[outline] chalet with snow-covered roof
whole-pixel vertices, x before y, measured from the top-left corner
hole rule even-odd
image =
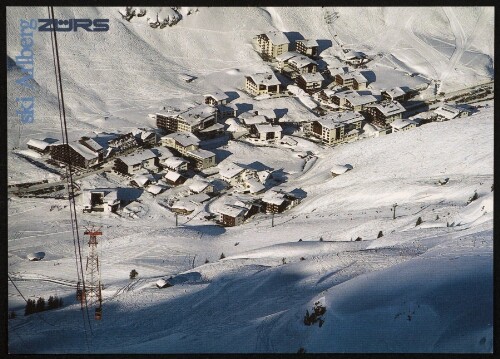
[[[176,150],[183,155],[191,159],[194,163],[194,167],[198,169],[205,169],[215,165],[215,155],[213,152],[205,150],[199,148],[199,144],[200,140],[194,134],[185,132],[176,132],[162,137],[161,139],[162,145]]]
[[[71,165],[76,167],[83,168],[88,168],[93,167],[99,165],[102,161],[103,154],[93,151],[86,146],[77,141],[67,144],[68,143],[54,144],[51,146],[50,155],[53,160],[67,164],[71,163]]]
[[[355,90],[362,90],[367,88],[367,79],[359,72],[348,72],[346,73],[339,73],[335,75],[335,83],[340,86],[348,88]]]
[[[139,147],[139,143],[137,139],[132,132],[128,133],[122,134],[108,141],[108,148],[112,149],[114,154],[120,154],[132,149]]]
[[[390,125],[391,129],[392,127],[392,132],[406,131],[411,129],[417,127],[417,122],[412,120],[406,119],[395,119]]]
[[[118,172],[127,175],[134,175],[144,170],[154,171],[158,170],[158,158],[156,154],[150,150],[148,149],[138,153],[134,153],[126,156],[119,157],[115,159],[115,163],[113,169]]]
[[[287,63],[291,70],[297,73],[298,74],[315,73],[317,70],[317,62],[306,56],[300,55],[299,56],[295,56],[291,58],[287,61]]]
[[[368,62],[368,57],[362,52],[351,50],[344,54],[344,61],[349,64],[354,66],[358,66]]]
[[[181,154],[186,155],[190,151],[198,149],[200,141],[198,137],[192,133],[186,132],[174,132],[162,137],[161,138],[161,145],[176,150]]]
[[[212,106],[222,105],[226,105],[229,101],[229,97],[226,93],[222,92],[215,92],[208,94],[204,95],[205,100],[205,104]]]
[[[42,140],[34,139],[30,139],[27,143],[27,147],[32,150],[33,150],[38,153],[42,154],[46,154],[50,152],[51,143]]]
[[[204,178],[197,176],[196,176],[186,181],[186,184],[191,192],[196,194],[201,193],[209,194],[214,192],[214,187],[209,181]]]
[[[233,139],[237,139],[249,133],[247,128],[237,119],[233,118],[230,118],[225,121],[227,127],[226,132],[230,134]]]
[[[317,58],[319,54],[319,46],[317,41],[316,40],[308,39],[304,39],[300,40],[296,40],[296,51],[312,58]]]
[[[271,31],[266,33],[260,34],[253,38],[253,43],[256,45],[264,59],[269,60],[278,56],[283,53],[288,52],[290,42],[284,33],[279,31]]]
[[[218,113],[218,118],[223,119],[231,117],[236,117],[238,112],[238,107],[234,104],[230,103],[228,104],[224,104],[216,105],[216,106]]]
[[[256,132],[254,126],[260,124],[268,124],[267,118],[265,116],[261,115],[255,115],[251,117],[246,117],[242,119],[243,123],[250,129],[250,133],[252,134],[256,134]]]
[[[206,169],[212,167],[216,165],[216,156],[214,152],[198,148],[193,150],[189,150],[185,155],[194,161],[194,167],[199,170]]]
[[[274,110],[272,109],[260,109],[256,111],[258,116],[265,116],[263,117],[267,120],[266,121],[272,124],[277,124],[278,120],[277,116]]]
[[[345,112],[335,113],[320,117],[312,121],[309,133],[314,136],[320,138],[323,143],[331,145],[347,142],[357,139],[364,120],[365,120],[361,114],[356,112],[347,111]]]
[[[130,182],[130,185],[136,187],[144,188],[150,185],[151,184],[156,182],[155,177],[150,174],[138,174],[134,176]]]
[[[299,75],[295,80],[297,85],[298,86],[305,91],[309,93],[311,93],[321,89],[324,78],[322,74],[317,72],[313,73],[308,73]]]
[[[217,119],[217,108],[211,106],[206,104],[202,104],[183,111],[165,111],[156,113],[156,123],[158,128],[162,129],[168,133],[179,132],[187,132],[195,134],[206,128],[215,124]]]
[[[277,94],[281,93],[283,89],[282,86],[283,86],[273,72],[266,73],[259,73],[249,76],[245,76],[245,90],[249,93],[256,96],[263,94]]]
[[[234,187],[238,186],[243,189],[247,189],[250,190],[250,185],[249,180],[252,179],[259,181],[259,178],[256,170],[245,166],[241,166],[234,163],[226,163],[219,167],[219,174],[221,179],[229,184]],[[259,186],[252,182],[253,190],[260,191]]]
[[[155,196],[164,192],[167,188],[164,186],[156,184],[151,184],[145,188],[145,190]]]
[[[281,213],[287,209],[292,207],[296,205],[300,202],[300,198],[296,197],[294,194],[280,190],[269,190],[263,195],[262,201],[265,205],[265,209],[266,213]]]
[[[103,158],[104,148],[91,138],[84,136],[85,137],[81,137],[81,138],[78,142],[93,152],[97,153],[99,157],[100,162]]]
[[[357,91],[347,90],[334,93],[330,98],[333,103],[341,108],[348,109],[352,111],[359,111],[363,110],[367,106],[376,103],[377,99],[372,95],[360,95]]]
[[[406,110],[399,102],[395,101],[384,101],[380,103],[367,106],[366,109],[367,116],[368,116],[370,121],[379,126],[386,127],[396,119],[401,119],[403,114]]]
[[[188,170],[188,167],[189,161],[181,157],[174,156],[172,157],[166,158],[161,164],[164,168],[178,172],[184,172]]]
[[[163,177],[165,181],[166,182],[170,185],[175,186],[179,185],[185,182],[186,180],[186,178],[179,173],[171,170],[169,170]]]
[[[272,125],[268,123],[264,124],[258,124],[251,126],[256,130],[254,130],[259,139],[264,141],[267,140],[277,140],[281,139],[281,135],[282,129],[280,125]]]
[[[153,131],[148,130],[144,129],[139,129],[135,131],[133,131],[139,145],[145,147],[150,147],[156,145],[158,138],[155,132]]]
[[[436,109],[434,113],[436,117],[436,121],[444,121],[451,120],[457,118],[469,116],[472,113],[468,110],[460,106],[448,104],[444,104]]]
[[[96,188],[94,189],[83,189],[81,197],[81,203],[83,207],[83,212],[90,212],[94,211],[99,212],[116,212],[120,207],[121,202],[118,196],[118,190],[115,188]]]
[[[406,91],[399,87],[395,87],[390,89],[382,90],[381,93],[383,100],[403,102],[407,101],[409,97],[409,95]]]
[[[219,221],[225,226],[237,226],[243,224],[246,215],[248,211],[248,208],[241,207],[234,205],[223,205],[217,210],[220,216]]]

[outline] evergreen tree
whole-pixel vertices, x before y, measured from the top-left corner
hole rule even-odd
[[[36,304],[34,300],[30,299],[28,299],[25,308],[25,316],[34,313],[36,308]]]
[[[221,253],[220,259],[224,259],[225,257],[224,253]]]
[[[138,273],[134,268],[130,273],[129,277],[131,278],[129,279],[135,279],[138,274]]]
[[[52,309],[56,308],[56,304],[57,305],[54,300],[54,297],[52,296],[51,295],[48,299],[47,303],[47,307],[49,310]]]
[[[414,226],[418,226],[424,221],[422,221],[421,217],[418,217],[417,222],[416,220],[416,225]]]
[[[380,230],[377,236],[377,238],[379,238],[383,237],[383,232],[381,231]]]
[[[321,236],[319,240],[319,241],[323,241],[323,237]]]
[[[58,307],[62,307],[63,305],[63,300],[62,298],[58,298],[57,300],[58,304]]]
[[[208,257],[205,261],[205,264],[209,263]]]
[[[45,310],[45,299],[42,297],[41,297],[37,300],[36,304],[36,308],[35,311],[37,312],[41,312]]]
[[[16,312],[14,311],[10,311],[12,312],[9,312],[8,318],[11,319],[15,319],[16,317]]]

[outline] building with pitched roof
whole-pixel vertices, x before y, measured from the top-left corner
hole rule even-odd
[[[253,42],[258,48],[261,55],[266,59],[270,59],[275,58],[281,54],[288,51],[290,42],[284,33],[280,31],[269,31],[269,32],[257,35],[253,38]]]
[[[309,131],[310,134],[321,139],[322,142],[329,145],[333,145],[350,141],[357,139],[364,120],[364,118],[360,113],[349,111],[344,112],[335,113],[320,117],[312,121]]]
[[[384,101],[380,103],[367,106],[366,109],[367,116],[369,117],[370,122],[380,126],[386,127],[395,120],[402,118],[403,113],[407,110],[397,101]]]
[[[280,94],[283,90],[283,86],[273,72],[269,72],[265,73],[259,73],[247,76],[245,76],[245,90],[249,93],[256,96],[263,94]]]

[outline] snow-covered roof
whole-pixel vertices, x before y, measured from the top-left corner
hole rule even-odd
[[[152,152],[156,153],[159,158],[163,158],[164,159],[174,156],[173,154],[168,148],[160,146],[161,147],[155,147],[151,149],[152,151]]]
[[[262,199],[263,201],[264,202],[277,205],[281,205],[285,200],[285,194],[281,192],[277,192],[273,190],[270,190],[265,193]]]
[[[286,61],[296,56],[300,56],[301,54],[297,52],[293,51],[290,51],[283,53],[277,56],[276,59],[277,61],[282,62]]]
[[[147,149],[139,153],[134,153],[130,155],[118,158],[128,166],[132,166],[135,165],[140,164],[144,161],[157,157],[157,155],[150,150],[148,149]]]
[[[294,64],[297,68],[301,68],[306,66],[310,64],[316,64],[317,66],[317,62],[306,56],[302,55],[298,56],[296,56],[289,59],[289,63],[290,63]]]
[[[49,143],[42,140],[34,139],[30,139],[27,143],[28,146],[34,147],[43,151],[44,150],[50,145]]]
[[[249,77],[258,85],[263,85],[267,86],[280,85],[281,83],[277,78],[272,72],[269,72],[265,73],[259,73],[247,76]]]
[[[189,163],[189,161],[183,158],[179,157],[170,157],[163,161],[163,163],[166,167],[173,168],[177,168],[183,164],[185,163]]]
[[[256,115],[256,116],[244,118],[243,120],[246,126],[261,124],[266,123],[267,123],[267,120],[265,116],[263,115]]]
[[[86,139],[82,139],[82,140],[87,146],[88,147],[92,150],[96,152],[97,152],[103,149],[104,148],[100,145],[94,140],[90,138]]]
[[[173,171],[168,171],[164,176],[164,178],[173,182],[175,182],[180,178],[183,176],[177,172]]]
[[[200,178],[201,179],[196,178],[198,179],[192,179],[191,183],[189,185],[189,189],[194,192],[197,193],[201,192],[206,189],[209,185],[212,185],[209,182]]]
[[[219,213],[231,217],[235,218],[244,216],[248,211],[248,209],[243,207],[241,207],[234,205],[222,205],[218,210]]]
[[[397,87],[386,90],[381,91],[386,93],[393,99],[396,97],[402,96],[406,94],[406,93],[403,89],[399,87]]]
[[[265,34],[270,41],[271,41],[273,45],[276,45],[289,44],[290,42],[284,33],[280,31],[272,31],[265,33]]]
[[[369,104],[372,103],[377,102],[377,98],[372,95],[360,95],[356,96],[350,96],[345,99],[350,102],[353,106]]]
[[[417,124],[417,122],[412,120],[406,119],[397,119],[391,123],[390,126],[397,129],[402,129],[412,124],[416,126]]]
[[[152,175],[148,175],[142,174],[141,175],[137,175],[131,180],[133,181],[137,184],[142,187],[149,182],[151,182],[155,181],[154,177]]]
[[[250,193],[255,194],[253,193],[258,193],[264,190],[265,188],[265,186],[255,178],[250,178],[246,181],[249,186]]]
[[[119,135],[116,137],[108,141],[108,146],[111,147],[116,147],[121,145],[125,143],[133,142],[133,143],[137,144],[137,140],[133,133],[129,132],[129,133]]]
[[[268,170],[261,170],[263,171],[258,171],[257,174],[261,183],[266,183],[264,182],[268,179],[272,172]]]
[[[199,194],[195,194],[185,197],[185,200],[187,200],[195,204],[200,204],[210,199],[210,196],[204,193],[197,193]]]
[[[115,188],[94,188],[92,189],[83,189],[82,192],[82,199],[84,203],[90,203],[91,199],[91,194],[94,193],[102,193],[103,195],[103,199],[106,203],[111,204],[116,203],[117,200],[118,202],[118,190]]]
[[[37,261],[43,259],[45,256],[45,252],[37,252],[35,253],[31,253],[27,255],[27,258],[31,261]]]
[[[198,137],[193,134],[189,132],[175,132],[173,133],[172,133],[162,137],[161,139],[173,139],[183,147],[187,147],[188,146],[193,145],[197,146],[198,145],[200,141]]]
[[[97,158],[98,158],[98,154],[92,151],[88,148],[81,144],[77,142],[73,143],[67,144],[87,160],[91,160]]]
[[[276,114],[273,109],[259,109],[261,110],[257,110],[257,112],[259,116],[263,116],[268,119],[272,119],[276,118]]]
[[[342,174],[349,170],[353,169],[352,165],[348,164],[343,165],[337,164],[332,167],[331,172],[335,174]]]
[[[320,82],[324,80],[324,78],[322,74],[318,72],[314,72],[316,73],[311,73],[301,74],[300,76],[307,82],[316,82],[320,81]]]
[[[199,158],[205,159],[210,158],[215,156],[215,153],[212,152],[207,150],[201,149],[198,149],[194,150],[188,151],[188,155],[189,154],[194,157]]]
[[[256,125],[255,125],[257,132],[262,133],[269,133],[273,132],[274,133],[283,131],[280,125],[262,124],[258,124]]]
[[[224,128],[224,125],[223,125],[219,123],[216,123],[212,125],[200,131],[200,132],[204,133],[208,133],[208,132],[220,130]]]
[[[196,208],[195,204],[192,203],[184,199],[185,200],[180,200],[171,205],[171,209],[176,210],[184,210],[190,212],[194,211]]]
[[[343,73],[338,73],[338,74],[344,81],[350,79],[355,79],[358,83],[362,83],[367,82],[367,80],[360,72],[354,71],[353,72]]]
[[[196,106],[180,114],[179,117],[185,122],[192,126],[198,124],[205,119],[210,117],[214,115],[217,109],[213,107],[208,105],[202,104],[203,105]]]
[[[165,187],[158,185],[154,184],[147,186],[146,191],[147,191],[151,193],[156,195],[160,193],[166,189]]]
[[[313,47],[319,46],[316,40],[312,39],[304,39],[300,40],[296,40],[296,43],[301,43],[306,47],[308,48]]]
[[[349,124],[364,120],[364,118],[361,114],[356,112],[346,111],[347,112],[334,113],[315,119],[318,122],[324,127],[332,129],[342,126],[345,124]]]
[[[366,56],[363,52],[353,51],[355,50],[351,50],[343,56],[348,60],[353,59],[362,59],[366,57]]]
[[[218,101],[221,101],[229,99],[229,97],[226,93],[222,92],[212,92],[214,93],[205,94],[204,97],[211,97]]]
[[[230,126],[226,129],[226,131],[231,132],[243,132],[248,130],[242,125],[234,118],[228,118],[225,123]]]
[[[221,177],[228,178],[232,178],[236,176],[246,169],[234,163],[230,163],[228,164],[220,165],[218,166],[220,169],[219,173]]]
[[[438,108],[434,111],[434,113],[440,116],[444,117],[448,119],[452,119],[456,117],[460,114],[461,110],[462,109],[457,108],[457,107],[446,104],[444,104]]]
[[[406,111],[404,107],[397,101],[385,101],[380,103],[371,105],[368,107],[372,107],[376,108],[386,117],[401,113]]]

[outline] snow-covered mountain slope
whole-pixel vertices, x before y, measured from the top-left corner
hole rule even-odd
[[[79,304],[74,300],[76,276],[67,201],[10,198],[9,203],[9,272],[22,292],[30,298],[57,294],[63,298],[65,307],[22,318],[23,301],[9,284],[9,309],[17,310],[21,318],[9,320],[9,350],[13,353],[73,353],[86,352],[109,353],[254,352],[296,352],[301,348],[308,352],[492,352],[493,291],[492,287],[493,243],[493,107],[491,102],[472,116],[348,144],[331,149],[301,143],[302,149],[313,151],[318,160],[303,170],[295,158],[283,149],[272,149],[273,166],[285,168],[288,178],[286,189],[300,187],[307,195],[296,208],[274,217],[274,228],[269,215],[259,214],[237,228],[220,228],[202,217],[206,206],[200,206],[200,212],[180,219],[181,226],[176,227],[173,215],[160,205],[161,200],[139,190],[134,218],[97,214],[80,215],[80,224],[102,225],[104,233],[99,251],[104,287],[103,320],[91,322],[93,334],[87,348]],[[266,151],[249,151],[238,142],[227,146],[239,163],[266,162]],[[306,311],[312,312],[316,302],[324,306],[323,323],[306,326],[303,321]],[[77,181],[81,185],[119,185],[119,180],[111,175],[95,176]],[[339,163],[352,165],[354,169],[334,178],[330,174],[330,168]],[[174,277],[175,286],[162,289],[155,287],[156,280]],[[45,258],[38,262],[27,262],[26,254],[45,251]],[[140,273],[136,280],[129,280],[129,272],[134,268]],[[398,203],[395,220],[390,209],[394,201]],[[479,198],[466,205],[475,190]],[[438,185],[438,179],[449,178],[448,184]],[[416,227],[418,217],[424,222]]]
[[[146,18],[133,18],[129,23],[122,18],[123,8],[55,8],[56,18],[110,18],[109,32],[58,32],[61,66],[67,108],[71,128],[85,131],[122,128],[147,124],[146,114],[166,104],[168,98],[196,98],[212,90],[233,91],[243,86],[243,75],[268,68],[252,48],[251,40],[256,34],[273,29],[285,31],[292,40],[303,37],[318,40],[325,62],[335,64],[341,46],[363,51],[376,58],[368,65],[377,78],[374,88],[417,84],[416,80],[402,74],[418,72],[428,79],[442,81],[442,90],[447,91],[491,79],[493,75],[493,7],[470,8],[297,8],[291,7],[269,8],[202,8],[188,16],[189,8],[181,8],[182,20],[173,26],[162,29],[150,27]],[[47,132],[58,130],[57,103],[50,36],[50,32],[34,32],[36,96],[36,126],[25,126],[22,141],[9,141],[9,148],[24,144],[26,136],[38,134],[41,126]],[[47,9],[43,7],[8,7],[7,12],[7,55],[12,61],[20,50],[19,19],[47,18]],[[18,132],[15,98],[22,91],[14,82],[18,77],[13,67],[8,67],[8,110],[9,126]],[[186,83],[178,76],[187,73],[198,78],[192,83]],[[103,121],[103,115],[117,115],[114,120]],[[387,70],[397,69],[399,78]],[[167,7],[163,13],[170,13],[171,9]]]

